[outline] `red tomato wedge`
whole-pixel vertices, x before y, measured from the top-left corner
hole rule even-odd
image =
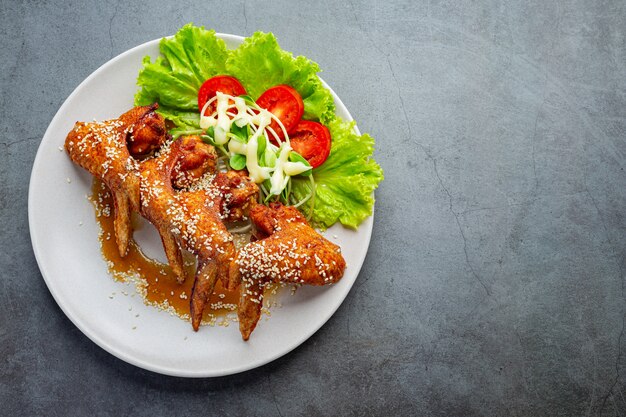
[[[256,101],[259,107],[266,109],[275,115],[282,123],[289,135],[300,121],[304,112],[304,104],[302,98],[298,92],[290,86],[284,85],[279,85],[270,88],[263,93]],[[280,139],[285,139],[282,130],[276,121],[274,119],[269,126],[276,132]],[[274,143],[276,143],[274,136],[269,134],[269,139]]]
[[[222,93],[234,96],[246,95],[246,90],[236,78],[225,75],[217,75],[205,81],[200,88],[198,94],[198,108],[200,112],[208,100],[214,97],[218,91]],[[216,106],[214,101],[205,111],[204,115],[211,115],[215,110]]]
[[[309,162],[313,168],[320,166],[328,157],[330,153],[331,143],[331,137],[329,131],[326,127],[319,123],[311,121],[301,120],[290,135],[290,143],[292,148]]]

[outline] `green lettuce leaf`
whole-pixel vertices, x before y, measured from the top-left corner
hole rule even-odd
[[[256,99],[268,88],[281,84],[286,84],[296,89],[303,99],[305,110],[304,119],[317,120],[327,123],[335,118],[335,108],[332,96],[328,90],[324,88],[317,74],[320,70],[316,63],[303,56],[294,57],[291,53],[281,49],[272,33],[256,32],[245,40],[229,57],[226,63],[227,73],[239,79],[251,98]]]
[[[366,134],[359,136],[354,131],[355,122],[346,122],[338,118],[328,124],[332,139],[331,152],[327,160],[319,167],[313,170],[316,188],[312,218],[312,222],[323,228],[329,227],[338,221],[349,228],[356,228],[366,218],[372,214],[374,199],[373,192],[384,177],[382,169],[372,158],[374,139]],[[292,192],[297,199],[305,198],[310,191],[309,180],[293,178]]]
[[[357,136],[353,131],[354,123],[347,123],[336,117],[334,102],[330,91],[324,87],[317,74],[320,70],[316,63],[303,56],[296,57],[280,48],[273,34],[257,32],[247,39],[235,50],[227,49],[225,42],[217,38],[214,31],[187,24],[170,39],[162,39],[159,45],[162,56],[153,61],[146,56],[136,82],[140,88],[135,97],[135,105],[148,105],[158,101],[159,105],[158,112],[176,126],[169,132],[176,137],[182,134],[198,134],[200,117],[197,105],[197,93],[204,80],[220,74],[232,75],[239,80],[253,99],[257,98],[267,89],[278,84],[286,84],[296,89],[303,98],[305,108],[304,119],[318,120],[330,129],[332,140],[330,156],[323,165],[313,170],[313,176],[317,185],[315,197],[306,204],[313,205],[312,222],[321,227],[328,227],[338,221],[348,227],[355,228],[371,214],[374,202],[373,192],[383,178],[382,169],[372,158],[374,140],[368,135]],[[292,194],[298,199],[303,199],[310,191],[310,182],[306,176],[293,177]]]
[[[158,102],[160,107],[159,112],[166,117],[174,111],[199,111],[197,107],[197,96],[199,88],[206,79],[226,72],[225,65],[230,52],[227,48],[225,42],[215,36],[215,31],[187,24],[182,28],[170,39],[165,38],[160,41],[159,47],[162,55],[152,62],[149,57],[145,57],[136,83],[141,87],[135,97],[135,105],[145,105]],[[169,119],[178,125],[179,119]]]
[[[197,93],[203,82],[214,75],[225,74],[237,77],[252,98],[256,99],[267,89],[275,85],[286,84],[296,89],[303,98],[305,109],[304,118],[327,123],[335,118],[335,108],[332,95],[322,84],[317,74],[320,70],[317,64],[302,56],[296,57],[280,48],[273,34],[257,32],[247,39],[235,50],[228,50],[224,42],[216,37],[214,31],[188,24],[179,30],[173,38],[161,40],[159,48],[162,55],[153,62],[146,56],[136,82],[141,88],[135,96],[135,105],[146,105],[156,102],[161,106],[159,112],[166,117],[174,111],[197,111]],[[169,119],[178,125],[178,119]]]
[[[159,111],[165,118],[172,121],[175,125],[179,127],[190,128],[199,128],[200,119],[200,115],[198,112],[194,112],[179,110],[170,107],[162,106]]]

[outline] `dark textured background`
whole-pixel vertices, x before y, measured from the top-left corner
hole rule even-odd
[[[626,246],[626,3],[622,1],[460,1],[298,2],[211,1],[135,3],[0,0],[0,22],[0,415],[227,415],[460,415],[626,415],[626,356],[624,279]],[[140,43],[167,35],[189,21],[227,33],[249,35],[256,30],[273,31],[285,49],[311,57],[324,69],[323,76],[345,102],[362,129],[377,138],[376,157],[387,173],[377,194],[376,219],[368,256],[354,288],[336,314],[318,333],[291,354],[254,371],[217,379],[189,380],[161,376],[130,366],[100,349],[77,330],[56,305],[43,282],[31,249],[27,217],[28,178],[38,145],[50,120],[71,91],[88,75],[112,57]]]

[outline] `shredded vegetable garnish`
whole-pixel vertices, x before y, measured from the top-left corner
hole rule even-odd
[[[251,178],[260,186],[260,202],[280,201],[286,204],[299,206],[311,198],[313,192],[301,200],[291,198],[291,177],[299,175],[309,176],[314,184],[309,163],[291,148],[288,134],[281,120],[270,112],[260,107],[250,99],[244,96],[238,97],[218,92],[215,96],[206,102],[201,110],[200,124],[203,140],[215,146],[221,154],[220,161],[224,161],[228,169],[247,169]],[[283,139],[269,126],[271,121],[275,121],[282,131]],[[209,116],[205,114],[213,104],[215,109]],[[268,135],[274,139],[274,144],[268,140]]]

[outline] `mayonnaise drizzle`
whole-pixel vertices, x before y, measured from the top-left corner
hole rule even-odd
[[[235,97],[234,102],[237,110],[237,114],[233,120],[233,121],[238,127],[242,127],[245,125],[250,124],[251,120],[251,116],[248,113],[248,107],[245,102],[245,100],[241,97]]]
[[[246,167],[248,170],[250,178],[256,183],[260,183],[269,178],[272,170],[272,168],[268,167],[261,167],[258,162],[258,139],[260,130],[259,130],[250,138],[246,147]]]
[[[289,176],[285,176],[284,168],[284,164],[288,161],[289,153],[291,152],[291,148],[288,144],[284,144],[277,159],[272,176],[270,180],[271,184],[270,194],[277,195],[285,188],[289,179]]]
[[[245,99],[241,97],[236,97],[217,92],[215,97],[208,101],[201,110],[200,126],[203,130],[214,126],[214,141],[216,145],[227,145],[230,155],[239,154],[246,156],[246,167],[252,180],[256,183],[261,183],[269,178],[271,185],[270,194],[279,195],[286,186],[291,176],[298,175],[311,169],[311,167],[301,162],[289,162],[289,156],[292,151],[287,133],[281,121],[269,111],[255,106],[253,111],[246,103]],[[280,142],[277,134],[269,126],[275,119],[283,132],[285,140],[281,145],[280,151],[274,167],[265,167],[260,165],[258,155],[259,138],[265,133],[269,133]],[[233,122],[239,127],[250,125],[253,132],[246,144],[228,137]],[[214,102],[216,102],[216,109],[212,115],[206,116],[204,111]],[[276,152],[278,148],[267,142],[267,149]],[[232,118],[227,113],[234,114]]]

